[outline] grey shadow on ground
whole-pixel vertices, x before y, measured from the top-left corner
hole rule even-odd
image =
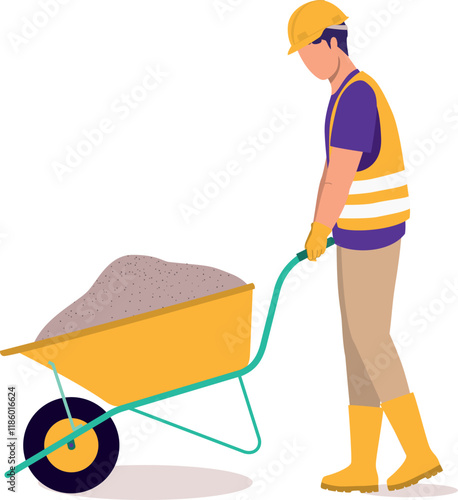
[[[372,496],[396,497],[419,498],[442,496],[453,494],[458,492],[456,488],[444,485],[437,485],[429,483],[420,484],[420,483],[411,486],[407,488],[403,488],[399,490],[389,491],[386,485],[381,485],[379,488],[379,492],[369,494]]]
[[[121,500],[163,500],[195,498],[222,495],[241,491],[251,486],[252,480],[245,476],[231,472],[213,469],[179,466],[151,465],[116,466],[109,477],[100,485],[92,489],[82,493],[71,495],[77,497],[83,497]]]

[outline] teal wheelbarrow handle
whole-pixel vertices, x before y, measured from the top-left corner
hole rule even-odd
[[[307,254],[307,250],[300,251],[302,252],[297,253],[297,258],[298,256],[299,261],[303,261],[303,260],[307,259],[308,255]],[[326,248],[327,248],[335,244],[334,240],[331,236],[329,239],[328,237]]]

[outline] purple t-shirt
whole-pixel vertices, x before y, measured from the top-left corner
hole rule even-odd
[[[361,171],[366,169],[374,163],[380,153],[381,139],[380,123],[375,92],[365,81],[356,81],[347,88],[340,99],[335,115],[331,139],[331,146],[351,150],[363,152],[357,171]],[[405,233],[405,222],[397,225],[380,229],[356,231],[339,228],[336,223],[333,229],[333,235],[336,245],[349,249],[360,250],[368,250],[381,248],[392,244],[400,239]],[[325,134],[327,161],[329,165],[329,134],[331,114],[337,99],[345,86],[360,70],[356,70],[349,74],[337,91],[331,96],[328,107],[325,124]]]

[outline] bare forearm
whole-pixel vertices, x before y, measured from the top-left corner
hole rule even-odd
[[[329,164],[324,170],[318,194],[314,220],[310,233],[306,241],[305,246],[309,260],[314,261],[324,253],[326,249],[327,238],[338,219],[344,207],[356,172],[362,155],[362,152],[337,148],[333,148],[333,150]]]
[[[362,152],[334,148],[330,163],[326,170],[323,185],[316,208],[314,221],[322,224],[332,229],[336,223],[346,203],[353,180],[362,155]]]
[[[350,186],[328,182],[324,182],[319,202],[316,209],[314,221],[318,222],[332,229],[337,221],[345,205],[348,195]]]
[[[314,220],[316,220],[316,217],[322,194],[325,183],[326,175],[326,171],[327,167],[325,161],[325,164],[321,180],[320,181],[317,197],[316,202],[316,204],[314,216]]]

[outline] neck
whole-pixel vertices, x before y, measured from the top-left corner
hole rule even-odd
[[[352,72],[357,69],[348,56],[344,54],[339,58],[337,69],[335,73],[328,79],[331,85],[331,91],[333,95],[339,88],[348,75]]]

